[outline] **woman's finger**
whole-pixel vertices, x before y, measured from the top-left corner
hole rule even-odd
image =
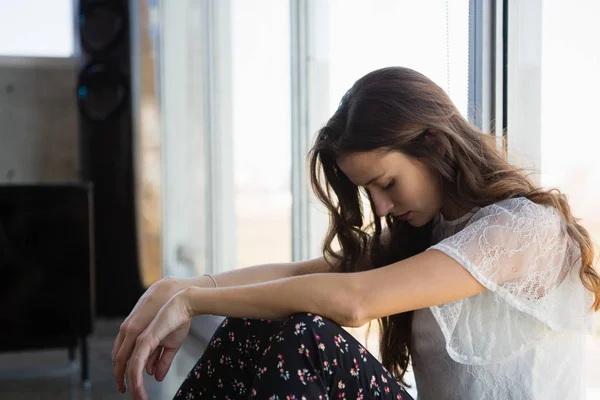
[[[143,370],[151,354],[158,346],[159,341],[154,339],[150,335],[143,334],[138,337],[127,371],[127,382],[133,399],[138,400],[147,400],[147,396],[143,384]]]
[[[156,367],[154,378],[158,381],[162,381],[164,379],[168,372],[175,356],[178,350],[179,349],[164,349]]]
[[[156,365],[159,360],[160,357],[163,349],[162,347],[157,347],[150,356],[146,365],[146,372],[150,375],[154,375],[154,374],[156,370]]]
[[[122,392],[125,392],[125,385],[124,381],[127,364],[129,360],[134,349],[135,343],[135,337],[132,335],[127,335],[124,339],[122,344],[117,354],[116,358],[116,362],[114,368],[114,373],[117,386],[117,389]]]
[[[115,339],[111,355],[112,363],[112,369],[113,377],[116,382],[116,375],[115,370],[116,372],[117,359],[117,355],[120,349],[125,335],[120,331],[119,332]]]

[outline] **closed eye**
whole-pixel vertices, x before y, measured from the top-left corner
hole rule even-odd
[[[383,191],[387,191],[391,189],[394,185],[395,184],[395,180],[393,178],[386,186],[382,188]]]

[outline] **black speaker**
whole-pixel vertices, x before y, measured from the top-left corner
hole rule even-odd
[[[96,309],[99,316],[124,316],[129,313],[143,292],[138,261],[135,203],[132,100],[131,91],[131,70],[130,19],[129,0],[81,0],[75,3],[76,31],[75,55],[78,65],[77,99],[78,97],[81,173],[82,180],[93,184],[95,229],[94,235],[96,275]]]

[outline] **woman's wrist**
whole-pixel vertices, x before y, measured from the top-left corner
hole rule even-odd
[[[179,293],[183,298],[186,305],[186,308],[191,318],[198,315],[207,313],[207,310],[202,310],[201,307],[204,303],[201,299],[202,293],[207,291],[204,288],[196,286],[190,286]]]
[[[178,282],[177,286],[178,286],[180,291],[189,287],[211,288],[215,287],[214,281],[208,276],[204,275],[198,277],[180,278],[176,278]]]

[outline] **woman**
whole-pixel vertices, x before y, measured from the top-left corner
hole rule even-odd
[[[124,391],[125,367],[129,361],[127,379],[134,398],[145,398],[142,382],[143,369],[161,381],[188,331],[193,315],[214,314],[229,317],[216,332],[206,351],[177,393],[175,398],[257,398],[262,399],[409,398],[401,382],[411,360],[420,399],[581,399],[585,392],[582,369],[585,334],[591,330],[593,312],[600,309],[600,278],[593,268],[594,251],[588,233],[574,218],[564,195],[536,187],[518,168],[508,163],[482,133],[465,120],[442,89],[421,74],[407,68],[394,67],[377,70],[358,80],[343,98],[336,112],[319,132],[309,158],[313,190],[330,211],[330,228],[324,242],[324,258],[305,262],[258,266],[194,280],[165,279],[149,289],[124,323],[115,343],[113,361],[118,390]],[[381,364],[340,326],[357,327],[378,318],[381,328]],[[360,189],[364,189],[376,218],[367,232],[360,198]],[[337,237],[342,250],[335,252],[331,245]]]

